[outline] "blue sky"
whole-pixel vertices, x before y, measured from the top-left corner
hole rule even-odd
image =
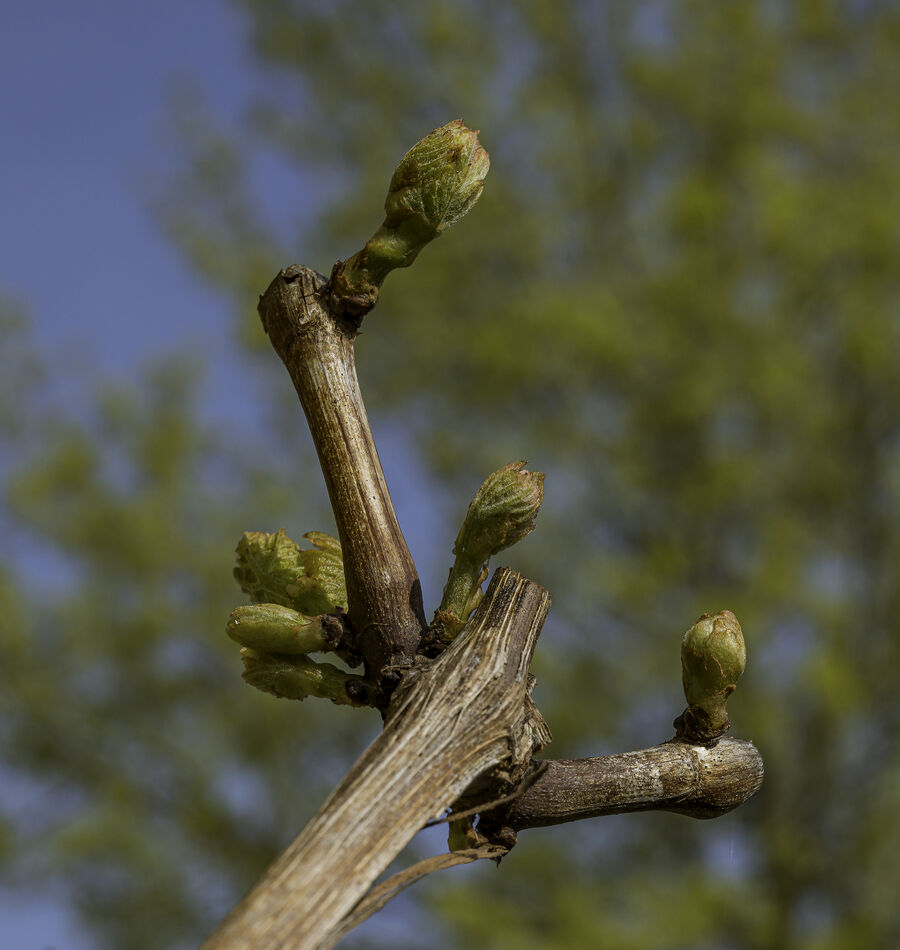
[[[144,4],[80,0],[74,3],[40,1],[6,6],[0,38],[0,114],[3,124],[0,247],[0,293],[26,305],[39,345],[116,377],[128,377],[148,354],[194,345],[209,355],[210,387],[226,400],[230,389],[224,384],[232,360],[229,315],[224,300],[200,283],[157,227],[149,210],[150,189],[171,156],[166,133],[166,104],[175,82],[189,80],[200,84],[210,105],[225,118],[238,112],[249,83],[248,58],[242,47],[241,18],[222,0]]]
[[[126,369],[150,349],[158,349],[222,319],[222,305],[194,280],[155,226],[142,199],[141,188],[158,166],[153,157],[164,146],[165,93],[177,76],[201,80],[213,105],[232,112],[248,82],[239,19],[224,3],[208,0],[187,3],[163,2],[150,5],[82,0],[76,4],[39,1],[6,6],[0,38],[0,112],[5,130],[2,154],[3,226],[0,233],[0,289],[29,303],[42,341],[75,339],[108,368]],[[102,303],[100,296],[120,300],[120,292],[136,300],[128,315]],[[173,297],[190,306],[191,326],[172,306]],[[132,293],[138,280],[141,294]]]

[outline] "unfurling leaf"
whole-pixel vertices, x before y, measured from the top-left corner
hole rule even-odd
[[[340,546],[336,539],[314,531],[305,536],[316,547],[303,550],[280,529],[277,533],[245,532],[237,546],[237,564],[234,570],[234,575],[242,589],[257,603],[275,604],[294,609],[308,616],[330,613],[347,606],[347,600]]]

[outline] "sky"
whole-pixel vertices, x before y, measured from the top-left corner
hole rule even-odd
[[[153,222],[142,187],[155,172],[154,156],[163,147],[167,95],[176,79],[200,80],[213,106],[234,111],[247,84],[247,62],[241,47],[241,22],[235,12],[216,0],[159,0],[152,4],[95,0],[33,0],[4,6],[0,36],[0,294],[20,302],[29,312],[41,348],[84,358],[106,375],[127,378],[150,352],[213,341],[211,367],[229,362],[226,303],[200,284]],[[11,950],[88,950],[93,944],[75,918],[51,895],[32,898],[0,892],[0,944]],[[127,313],[113,302],[128,300]],[[214,369],[210,387],[218,387]]]
[[[224,112],[236,112],[247,84],[247,62],[241,46],[241,19],[219,0],[143,4],[81,0],[77,3],[37,1],[6,6],[0,38],[0,109],[4,130],[2,154],[2,226],[0,230],[0,292],[28,305],[42,344],[62,343],[88,355],[106,371],[126,375],[146,354],[181,342],[223,337],[210,332],[223,321],[223,302],[199,284],[157,228],[149,210],[149,186],[166,146],[166,99],[178,78],[200,81],[213,107]],[[113,303],[128,300],[127,312]]]
[[[167,105],[174,89],[186,80],[201,85],[206,103],[223,119],[236,116],[253,82],[251,63],[243,46],[241,16],[223,0],[159,0],[152,4],[95,0],[33,0],[4,6],[0,36],[0,294],[23,306],[31,319],[37,344],[45,351],[88,366],[104,377],[123,379],[133,376],[150,354],[200,347],[207,357],[206,403],[225,418],[247,406],[230,381],[235,358],[229,303],[198,280],[160,230],[150,211],[150,186],[172,154],[166,134]],[[8,894],[0,890],[0,945],[11,950],[91,950],[94,944],[75,918],[51,895]],[[382,457],[402,522],[410,527],[408,541],[425,577],[433,574],[422,561],[434,523],[412,453],[387,429],[383,434]],[[16,794],[1,771],[4,794]]]

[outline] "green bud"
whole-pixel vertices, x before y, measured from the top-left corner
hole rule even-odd
[[[470,505],[454,546],[455,559],[438,609],[421,645],[426,655],[435,655],[458,635],[482,598],[481,586],[488,576],[487,563],[491,556],[519,541],[535,528],[534,521],[543,499],[543,473],[525,471],[523,461],[510,463],[489,476],[479,489]]]
[[[409,150],[394,172],[386,199],[384,227],[392,229],[407,227],[412,240],[418,239],[422,246],[455,223],[471,209],[480,196],[490,166],[489,155],[478,141],[477,132],[467,128],[461,120],[455,120],[430,133]]]
[[[243,679],[249,684],[276,697],[301,700],[309,696],[328,699],[337,704],[361,706],[369,705],[367,698],[371,692],[362,677],[346,673],[329,663],[316,663],[304,656],[276,655],[245,648],[241,652],[244,668]]]
[[[334,539],[320,533],[311,533],[305,536],[315,547],[304,551],[280,529],[277,533],[245,532],[237,546],[237,565],[234,570],[234,575],[240,586],[255,602],[273,604],[289,607],[309,616],[331,613],[348,605],[339,543]]]
[[[521,540],[535,528],[534,521],[543,499],[543,473],[525,471],[525,461],[510,463],[489,476],[474,497],[456,541],[454,553],[482,562],[487,561],[491,556]]]
[[[711,738],[726,731],[729,724],[726,709],[727,698],[734,690],[746,664],[746,650],[740,625],[732,612],[724,610],[714,614],[705,614],[684,634],[681,653],[684,691],[689,707],[684,718],[690,721],[691,731],[701,738]]]
[[[329,298],[334,311],[358,319],[375,305],[380,287],[389,272],[396,268],[410,266],[424,246],[470,211],[481,194],[490,163],[488,152],[478,143],[477,132],[467,128],[461,120],[455,120],[431,132],[409,150],[393,173],[385,203],[385,220],[361,251],[334,266],[329,283]]]
[[[243,646],[272,653],[291,654],[304,654],[328,650],[334,645],[323,630],[321,617],[309,617],[282,605],[268,603],[241,606],[232,611],[226,628],[228,636]]]

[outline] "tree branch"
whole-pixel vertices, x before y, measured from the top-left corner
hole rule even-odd
[[[666,810],[698,818],[720,817],[758,792],[763,779],[763,760],[751,742],[726,738],[712,748],[691,745],[677,740],[641,751],[575,760],[534,760],[532,774],[522,782],[523,791],[501,817],[500,825],[518,830],[635,811]],[[500,860],[509,849],[488,841],[475,848],[441,854],[421,861],[373,887],[333,931],[338,940],[374,914],[406,888],[433,873],[483,859]],[[485,815],[493,819],[498,812],[491,810]]]
[[[752,742],[726,737],[711,748],[675,740],[644,750],[573,760],[541,760],[542,772],[511,805],[501,820],[516,830],[557,824],[587,818],[638,811],[663,810],[676,812],[697,818],[715,818],[731,810],[758,792],[763,780],[763,761]]]
[[[331,501],[342,547],[349,605],[348,617],[372,683],[396,682],[396,671],[407,665],[414,655],[425,624],[419,579],[391,501],[357,381],[353,344],[359,324],[332,314],[325,297],[326,277],[310,269],[294,266],[280,272],[260,299],[259,310],[264,327],[293,381],[309,425]]]
[[[260,299],[259,311],[272,344],[289,371],[310,425],[340,535],[353,646],[363,657],[373,703],[385,713],[385,727],[313,819],[206,943],[205,950],[242,950],[247,947],[323,950],[408,884],[434,870],[485,857],[499,858],[514,844],[517,830],[621,812],[662,809],[702,818],[723,814],[756,792],[763,778],[762,760],[752,743],[720,738],[729,726],[725,704],[742,672],[746,656],[740,625],[728,610],[699,618],[682,640],[682,672],[688,707],[677,721],[677,738],[652,749],[595,758],[532,763],[532,757],[549,739],[549,731],[530,697],[529,664],[551,600],[544,588],[505,568],[496,571],[483,601],[457,637],[455,633],[478,598],[485,559],[529,531],[540,502],[540,477],[515,462],[489,477],[473,502],[454,551],[463,562],[449,584],[430,645],[421,640],[425,622],[417,573],[393,509],[356,378],[353,344],[363,314],[374,306],[382,280],[392,268],[408,266],[425,244],[469,210],[481,191],[489,160],[472,132],[456,121],[433,132],[409,151],[392,178],[382,226],[359,253],[335,266],[331,279],[299,265],[281,271]],[[427,861],[370,890],[374,882],[419,829],[452,807],[453,847],[471,842],[479,846]],[[302,694],[323,670],[296,657],[280,657],[286,667],[303,674]],[[292,634],[291,648],[318,647],[322,631],[306,627]],[[295,615],[271,607],[260,622],[296,624]],[[476,833],[467,814],[474,804],[481,815]],[[269,644],[269,628],[249,630]],[[419,649],[440,654],[432,661],[416,653]]]
[[[451,806],[476,779],[499,767],[505,775],[520,777],[534,752],[531,709],[527,701],[528,668],[551,598],[542,587],[507,569],[497,569],[481,605],[463,633],[439,657],[407,672],[390,706],[384,729],[307,826],[204,945],[204,950],[243,950],[248,947],[290,947],[294,950],[322,950],[336,941],[342,919],[351,911],[394,858],[425,823]]]

